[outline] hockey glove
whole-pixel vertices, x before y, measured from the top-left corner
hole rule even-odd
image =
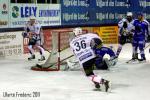
[[[113,57],[111,58],[110,58],[109,62],[111,66],[115,66],[117,64],[118,60],[118,58],[117,57]]]
[[[123,22],[123,28],[127,28],[128,27],[127,22]]]
[[[27,32],[30,32],[30,30],[27,26]]]
[[[150,42],[150,35],[148,35],[147,40],[147,42]]]
[[[24,32],[22,32],[23,39],[24,37],[25,39],[28,35],[28,33]]]

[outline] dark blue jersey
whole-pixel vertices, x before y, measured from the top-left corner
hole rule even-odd
[[[99,63],[103,61],[103,58],[105,54],[108,54],[111,58],[116,56],[114,52],[111,48],[106,47],[103,47],[99,48],[95,48],[94,50],[97,57],[96,62],[97,63]]]
[[[149,35],[148,30],[148,22],[145,20],[141,21],[137,19],[135,19],[133,25],[135,26],[134,37],[138,37],[145,38],[146,35]]]

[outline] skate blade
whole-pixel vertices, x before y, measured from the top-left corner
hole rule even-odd
[[[103,91],[99,88],[95,88],[95,89],[92,90],[94,91]]]
[[[36,59],[28,59],[28,61],[34,61]]]
[[[146,63],[146,61],[139,61],[139,63]]]

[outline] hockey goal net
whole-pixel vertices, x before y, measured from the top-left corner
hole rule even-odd
[[[45,63],[41,64],[36,64],[35,66],[31,67],[32,70],[43,71],[55,71],[64,70],[67,65],[66,60],[72,58],[73,56],[74,58],[73,53],[70,48],[69,46],[69,42],[74,36],[73,29],[62,29],[64,30],[60,29],[62,30],[51,30],[51,50],[50,50],[51,52],[48,58]],[[83,33],[87,33],[87,30],[83,30]]]

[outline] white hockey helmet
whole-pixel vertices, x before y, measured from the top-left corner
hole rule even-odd
[[[76,36],[82,34],[82,30],[79,26],[78,28],[73,29],[73,33],[74,32]]]
[[[133,16],[133,13],[131,12],[127,12],[127,14],[125,15],[129,16]]]
[[[36,20],[36,17],[32,15],[31,15],[29,19],[32,20]]]

